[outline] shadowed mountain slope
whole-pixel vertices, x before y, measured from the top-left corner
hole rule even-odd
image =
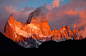
[[[4,36],[0,31],[0,53],[3,52],[8,52],[20,49],[23,49],[23,47],[17,44],[17,43],[10,39],[6,37],[5,38],[5,34]]]

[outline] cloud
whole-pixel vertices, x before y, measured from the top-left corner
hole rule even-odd
[[[36,9],[32,7],[28,8],[26,7],[28,6],[24,7],[25,8],[21,10],[21,12],[25,12],[29,10],[33,10]]]
[[[52,3],[48,6],[46,7],[51,10],[51,9],[59,6],[59,1],[61,0],[56,0],[52,1]]]
[[[83,29],[86,25],[85,21],[86,23],[86,1],[84,0],[69,0],[69,2],[67,4],[63,5],[60,6],[59,0],[54,0],[49,6],[50,6],[52,7],[48,7],[48,5],[46,4],[43,6],[41,6],[43,7],[42,10],[42,11],[46,11],[44,8],[43,10],[44,6],[48,9],[48,12],[43,13],[47,16],[44,17],[48,20],[49,26],[50,26],[51,30],[55,28],[54,27],[57,29],[61,28],[62,26],[69,25],[69,26],[72,30],[73,28],[76,29],[78,28]],[[64,2],[63,0],[62,2]],[[53,24],[53,28],[52,26]],[[55,3],[55,1],[56,1],[56,2]],[[53,6],[51,6],[51,5],[52,5]],[[57,6],[56,7],[56,5],[57,5]],[[51,8],[51,11],[50,9]],[[41,8],[41,7],[40,7],[40,8]]]
[[[31,8],[24,7],[26,8],[22,9],[19,11],[15,10],[17,9],[17,7],[13,7],[13,5],[9,5],[11,6],[2,7],[0,11],[0,32],[2,32],[3,34],[5,24],[8,19],[10,14],[13,14],[14,20],[16,20],[24,23],[25,25],[27,18],[28,20],[29,14],[36,8],[30,7]]]
[[[78,31],[78,32],[74,34],[74,38],[80,40],[86,38],[86,27],[84,27],[84,30]]]

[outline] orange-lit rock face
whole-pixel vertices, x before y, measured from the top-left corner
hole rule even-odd
[[[36,30],[39,32],[36,33],[41,34],[45,36],[50,35],[51,35],[51,31],[48,24],[46,20],[41,20],[37,22],[36,23],[37,19],[36,18],[32,18],[30,24],[32,24],[36,26],[39,30],[40,31]]]
[[[24,30],[28,33],[32,33],[31,34],[35,33],[38,34],[43,35],[40,29],[41,28],[39,28],[34,24],[27,24],[24,26]]]
[[[34,23],[33,20],[33,18],[30,24],[22,25],[24,24],[19,22],[15,20],[14,21],[12,16],[11,14],[5,26],[5,30],[4,35],[9,38],[16,42],[20,41],[24,41],[24,38],[22,37],[28,38],[28,34],[35,34],[33,33],[45,36],[51,35],[51,31],[47,22],[48,21],[43,21],[38,23]],[[43,38],[41,37],[36,37],[36,39],[40,38],[39,39],[41,38],[44,39],[44,36]]]
[[[20,28],[21,30],[23,26],[19,21],[18,23],[15,19],[13,22],[13,15],[10,15],[10,16],[7,22],[6,22],[4,34],[5,36],[13,40],[14,41],[23,41],[23,40],[22,36],[18,35],[17,34],[15,28],[16,27]]]
[[[41,29],[41,30],[44,36],[51,35],[52,34],[48,24],[47,22],[42,22],[40,23]]]
[[[41,32],[44,36],[51,35],[52,34],[48,24],[47,21],[41,21],[37,23],[36,24],[34,19],[32,19],[30,24],[33,24],[39,28]],[[39,33],[39,32],[38,31],[38,33]]]
[[[40,17],[43,16],[42,11],[41,13],[41,9],[37,8],[35,11],[30,14],[26,24],[33,24],[39,28],[44,36],[51,35],[52,35],[51,31],[47,22],[45,19],[46,18]]]
[[[61,26],[63,27],[58,30],[55,30],[55,27],[54,30],[53,29],[52,34],[54,34],[54,35],[53,38],[52,36],[53,40],[57,40],[60,39],[58,40],[64,39],[68,39],[72,37],[73,35],[73,34],[70,30],[69,26],[67,24],[66,28],[65,26]]]

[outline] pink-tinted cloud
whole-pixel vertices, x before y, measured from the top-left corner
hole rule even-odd
[[[46,5],[46,6],[49,10],[53,10],[52,9],[59,6],[59,1],[61,0],[55,0],[53,1],[52,1],[50,5]]]
[[[84,27],[84,30],[82,30],[74,34],[75,37],[73,38],[80,40],[86,38],[86,27]]]
[[[78,28],[83,29],[84,26],[85,28],[86,24],[85,21],[86,23],[86,10],[85,5],[86,7],[86,1],[84,0],[71,0],[73,1],[69,0],[69,2],[67,4],[60,6],[58,2],[57,4],[59,5],[57,7],[52,7],[51,6],[52,10],[50,10],[44,14],[46,14],[45,18],[48,20],[49,26],[51,27],[51,31],[54,27],[57,29],[61,28],[62,26],[69,25],[69,26],[72,30],[73,28],[76,29]],[[54,6],[55,3],[53,1],[53,6]],[[49,6],[48,8],[46,4],[46,8],[50,9],[49,8]],[[51,2],[50,6],[52,4]],[[43,12],[43,7],[42,10]],[[53,28],[52,26],[53,24]],[[54,0],[54,1],[55,1],[56,0]]]
[[[8,6],[1,8],[0,15],[0,32],[2,32],[3,34],[5,24],[8,19],[9,15],[11,14],[15,15],[13,17],[15,18],[13,19],[24,23],[25,25],[27,18],[28,20],[29,15],[35,8],[30,7],[30,8],[25,7],[25,8],[19,11],[15,10],[17,9],[17,7],[13,7],[11,4],[10,6]],[[28,11],[30,12],[27,12]]]
[[[29,8],[25,7],[25,8],[19,11],[15,10],[17,9],[11,5],[12,6],[6,7],[6,11],[10,13],[11,14],[12,13],[13,14],[15,19],[17,20],[23,18],[21,17],[25,18],[24,17],[26,18],[28,16],[30,16],[28,15],[36,8],[31,7]],[[26,12],[26,11],[30,11],[30,12]],[[24,18],[24,20],[25,20],[25,19]],[[31,10],[32,10],[32,11],[31,11]]]
[[[8,7],[6,7],[6,9],[8,12],[11,11],[11,10],[13,6],[12,5]]]
[[[21,12],[25,12],[29,10],[33,10],[36,9],[32,7],[28,8],[26,7],[28,6],[24,7],[25,8],[20,11]]]

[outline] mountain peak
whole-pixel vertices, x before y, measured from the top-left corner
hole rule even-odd
[[[47,21],[43,16],[43,14],[40,8],[38,8],[30,14],[26,23],[27,24],[33,24],[37,26],[38,26],[38,27],[41,31],[43,35],[48,36],[46,35],[51,35],[51,31],[47,22]]]
[[[36,19],[36,17],[42,16],[42,13],[40,8],[37,8],[36,10],[31,13],[30,14],[26,23],[26,24],[30,24],[31,21],[35,19]]]
[[[9,22],[12,23],[13,23],[13,14],[11,14],[8,19]]]

